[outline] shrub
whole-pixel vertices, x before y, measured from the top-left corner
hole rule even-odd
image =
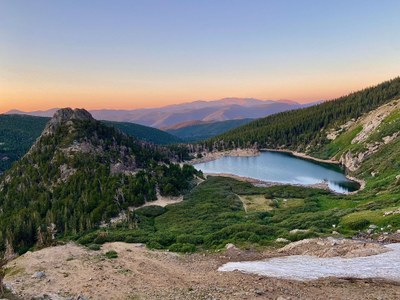
[[[148,217],[156,217],[162,214],[166,211],[166,208],[160,206],[152,205],[150,206],[143,207],[141,208],[136,210],[135,213],[136,215]]]
[[[163,249],[164,247],[162,245],[157,242],[153,240],[151,240],[148,244],[147,242],[147,247],[150,249]]]
[[[240,240],[245,241],[249,239],[254,233],[252,233],[248,231],[242,231],[240,232],[239,232],[234,235],[234,239],[236,240]]]
[[[97,251],[101,249],[101,246],[97,244],[92,244],[88,245],[88,248],[91,250]]]
[[[99,232],[98,231],[97,236],[94,240],[95,243],[98,244],[103,244],[110,241],[108,236],[108,232],[102,231],[103,232]]]
[[[189,244],[198,245],[202,244],[204,240],[203,237],[198,235],[182,234],[177,237],[176,242],[182,244]]]
[[[111,250],[107,252],[106,251],[105,256],[110,259],[114,259],[118,258],[118,253],[116,251],[112,250]]]
[[[169,248],[169,250],[175,252],[188,253],[195,252],[196,250],[196,246],[192,244],[188,243],[174,243],[176,244],[172,244]]]
[[[76,241],[79,243],[83,245],[87,245],[93,243],[94,239],[97,237],[97,233],[90,233],[88,234],[87,234],[83,236],[79,237],[80,238]]]
[[[148,237],[146,235],[142,234],[128,234],[127,236],[126,234],[124,241],[127,243],[146,243],[148,241]]]
[[[346,224],[348,228],[352,229],[353,230],[361,230],[367,227],[370,223],[371,222],[365,219],[360,219],[358,220],[351,221]]]
[[[162,246],[167,247],[174,243],[175,243],[176,239],[175,235],[171,234],[173,233],[162,232],[154,235],[151,240],[156,242]]]

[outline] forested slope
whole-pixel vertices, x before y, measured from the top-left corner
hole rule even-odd
[[[0,174],[5,170],[9,168],[13,162],[21,158],[33,144],[44,128],[49,119],[42,117],[37,117],[21,115],[0,115]]]
[[[112,127],[95,120],[84,110],[63,109],[57,112],[49,122],[39,138],[26,155],[0,178],[0,252],[6,251],[10,254],[14,251],[22,252],[35,245],[47,245],[55,235],[59,237],[69,234],[75,234],[95,228],[133,207],[142,205],[147,201],[156,200],[157,190],[163,195],[178,195],[188,189],[196,172],[192,166],[181,166],[169,162],[178,158],[169,149],[159,147],[133,138]]]

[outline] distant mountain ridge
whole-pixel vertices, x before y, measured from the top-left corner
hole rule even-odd
[[[199,121],[180,123],[174,126],[168,128],[164,128],[165,131],[187,142],[196,142],[208,139],[214,136],[218,135],[235,128],[247,124],[255,119],[237,119],[235,120],[229,120],[217,122],[213,122]]]
[[[161,128],[173,126],[179,123],[197,121],[213,122],[249,118],[254,119],[285,111],[309,106],[314,104],[301,104],[297,102],[289,100],[262,100],[251,98],[225,98],[215,101],[203,101],[201,100],[187,103],[175,104],[158,108],[139,109],[131,110],[113,110],[109,109],[91,110],[89,111],[95,119],[102,120],[124,122],[130,122],[157,128]],[[26,114],[36,116],[51,117],[57,109],[57,108],[47,110],[26,112],[18,110],[11,110],[6,114]]]

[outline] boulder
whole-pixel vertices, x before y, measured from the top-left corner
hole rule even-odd
[[[235,244],[229,243],[225,245],[225,247],[227,250],[232,249],[236,249],[236,246],[234,245]]]
[[[305,233],[309,232],[309,230],[307,229],[294,229],[290,231],[289,230],[289,234]]]
[[[45,277],[46,277],[46,276],[45,272],[41,271],[37,272],[35,272],[32,276],[32,278],[41,279]]]
[[[284,238],[279,237],[279,238],[276,239],[276,242],[281,243],[286,243],[290,242],[290,241]]]

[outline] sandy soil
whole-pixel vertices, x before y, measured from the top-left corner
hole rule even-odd
[[[34,253],[29,252],[9,263],[5,283],[11,286],[24,299],[30,299],[34,296],[46,294],[56,297],[73,296],[76,300],[79,294],[91,299],[325,299],[400,299],[400,287],[398,283],[372,279],[355,280],[330,278],[305,282],[272,278],[235,272],[217,272],[218,267],[227,262],[236,261],[256,260],[283,255],[273,249],[260,252],[252,250],[242,251],[233,246],[224,252],[186,255],[179,255],[174,253],[148,250],[141,245],[121,243],[104,244],[101,251],[91,251],[70,242],[70,244],[43,249]],[[110,249],[118,252],[118,259],[108,259],[103,254]],[[40,279],[32,277],[35,272],[43,271],[46,275]]]
[[[347,258],[371,256],[387,252],[389,250],[382,245],[383,244],[368,242],[361,240],[337,239],[335,238],[318,238],[314,239],[306,239],[291,243],[278,250],[278,252],[287,255],[309,255],[316,256],[321,258],[334,257],[338,256]]]
[[[153,201],[146,202],[146,203],[140,206],[136,207],[129,207],[129,211],[133,211],[143,207],[150,206],[159,206],[164,207],[171,204],[175,204],[183,201],[183,196],[173,197],[162,196],[158,191],[157,194],[157,200]],[[117,216],[113,218],[111,218],[109,223],[101,222],[103,223],[99,226],[102,228],[106,228],[114,224],[114,225],[120,223],[127,220],[127,216],[124,210]]]
[[[135,210],[143,207],[150,206],[159,206],[164,207],[168,205],[178,203],[183,201],[183,196],[175,197],[168,197],[162,196],[159,194],[157,194],[157,200],[153,201],[146,202],[144,205],[137,207],[131,209],[131,210]]]

